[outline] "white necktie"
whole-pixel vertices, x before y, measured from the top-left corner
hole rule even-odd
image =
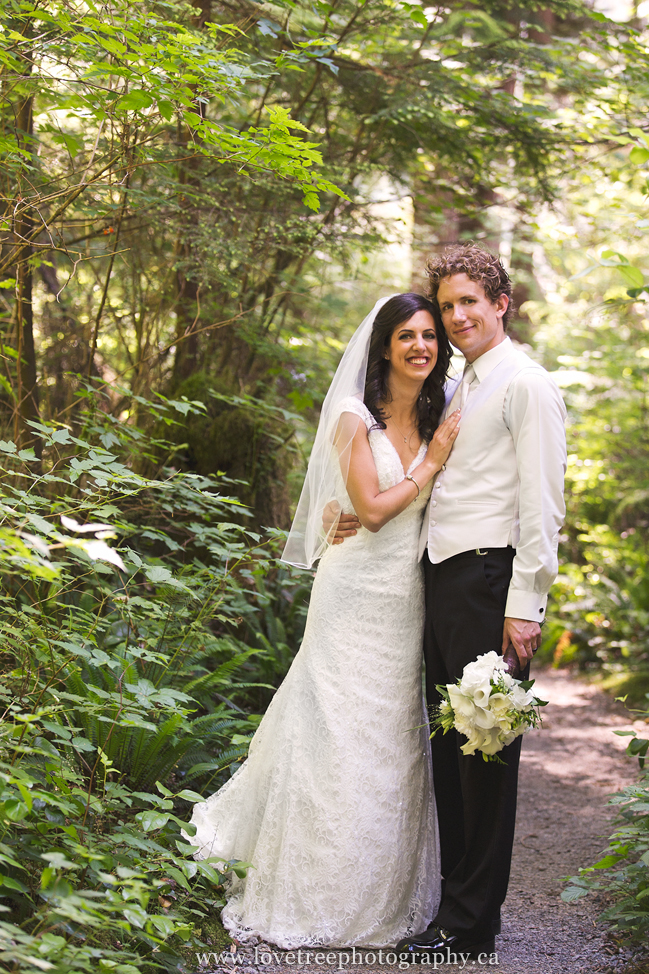
[[[458,385],[455,391],[446,414],[449,415],[458,408],[463,409],[469,394],[471,385],[476,377],[475,371],[472,365],[468,364],[465,367],[462,380]]]

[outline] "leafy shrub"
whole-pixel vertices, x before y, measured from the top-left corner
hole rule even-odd
[[[622,539],[605,526],[594,527],[584,525],[580,540],[583,547],[584,564],[563,564],[553,591],[552,621],[558,628],[559,634],[569,632],[570,657],[584,665],[610,672],[620,668],[633,671],[649,668],[649,560],[644,544],[634,537]]]
[[[251,700],[265,688],[252,664],[278,643],[248,646],[242,639],[269,605],[262,578],[272,564],[257,535],[245,528],[246,509],[223,492],[224,481],[177,472],[172,465],[174,446],[112,418],[93,393],[81,429],[35,426],[43,445],[43,457],[0,440],[6,468],[0,507],[0,708],[0,962],[10,970],[60,972],[109,970],[121,974],[178,969],[214,936],[214,913],[222,903],[224,877],[229,869],[244,870],[246,864],[194,861],[180,830],[194,802],[220,785],[243,758],[259,718],[249,712]],[[168,425],[201,405],[160,400],[156,405],[137,404]],[[273,569],[277,585],[292,585],[290,570]]]
[[[634,731],[615,733],[632,735],[626,752],[639,758],[641,774],[638,782],[625,788],[611,797],[608,804],[620,808],[616,829],[609,839],[610,845],[603,858],[592,866],[580,869],[579,875],[570,878],[570,885],[561,894],[564,901],[571,902],[593,891],[605,892],[614,902],[602,913],[602,918],[612,924],[612,929],[631,939],[645,942],[649,933],[649,770],[645,768],[645,757],[649,748],[649,740],[637,736]],[[649,709],[644,709],[639,715],[649,717]]]

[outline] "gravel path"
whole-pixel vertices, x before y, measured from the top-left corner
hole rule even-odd
[[[612,810],[606,806],[607,795],[634,781],[638,764],[623,754],[627,739],[613,735],[612,730],[635,728],[646,737],[647,725],[639,721],[634,725],[624,708],[602,693],[562,671],[543,671],[536,674],[536,690],[551,703],[545,709],[543,730],[530,733],[523,744],[517,826],[508,898],[503,907],[503,934],[496,939],[497,961],[483,968],[506,974],[649,974],[649,953],[642,956],[619,948],[596,919],[602,908],[591,896],[568,905],[559,900],[562,878],[597,860],[611,831]],[[261,944],[255,949],[240,947],[229,964],[214,960],[198,969],[214,974],[235,969],[243,974],[294,974],[297,970],[306,972],[347,970],[363,974],[392,974],[400,968],[386,950],[380,958],[376,952],[323,952],[320,959],[290,956]],[[433,966],[410,966],[412,974],[433,970]],[[461,970],[461,965],[443,965],[440,969],[449,973]],[[470,961],[466,968],[477,973],[482,965]]]

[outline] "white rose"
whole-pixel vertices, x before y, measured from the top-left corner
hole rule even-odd
[[[459,684],[461,691],[467,695],[473,696],[476,690],[482,688],[491,686],[491,671],[487,672],[480,670],[474,670],[468,673],[465,670]]]
[[[474,682],[480,684],[485,678],[490,680],[495,670],[501,670],[504,666],[504,662],[502,657],[494,651],[478,656],[476,660],[469,663],[464,667],[462,678],[463,683],[466,679],[468,685]]]
[[[518,711],[522,711],[531,706],[534,696],[530,690],[526,691],[518,684],[511,689],[510,694],[513,705]]]
[[[505,665],[502,655],[497,652],[492,650],[485,654],[480,655],[476,658],[476,662],[484,666],[490,667],[503,668]]]

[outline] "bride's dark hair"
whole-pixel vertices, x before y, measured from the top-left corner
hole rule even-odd
[[[394,331],[409,320],[418,311],[423,310],[429,312],[433,319],[437,340],[438,354],[435,366],[424,382],[417,404],[418,429],[421,440],[429,442],[438,426],[445,403],[444,385],[450,362],[452,351],[436,305],[420,294],[410,292],[396,295],[385,303],[376,315],[371,336],[363,401],[376,420],[375,428],[386,429],[386,416],[378,402],[389,403],[390,395],[387,380],[390,364],[384,356]]]

